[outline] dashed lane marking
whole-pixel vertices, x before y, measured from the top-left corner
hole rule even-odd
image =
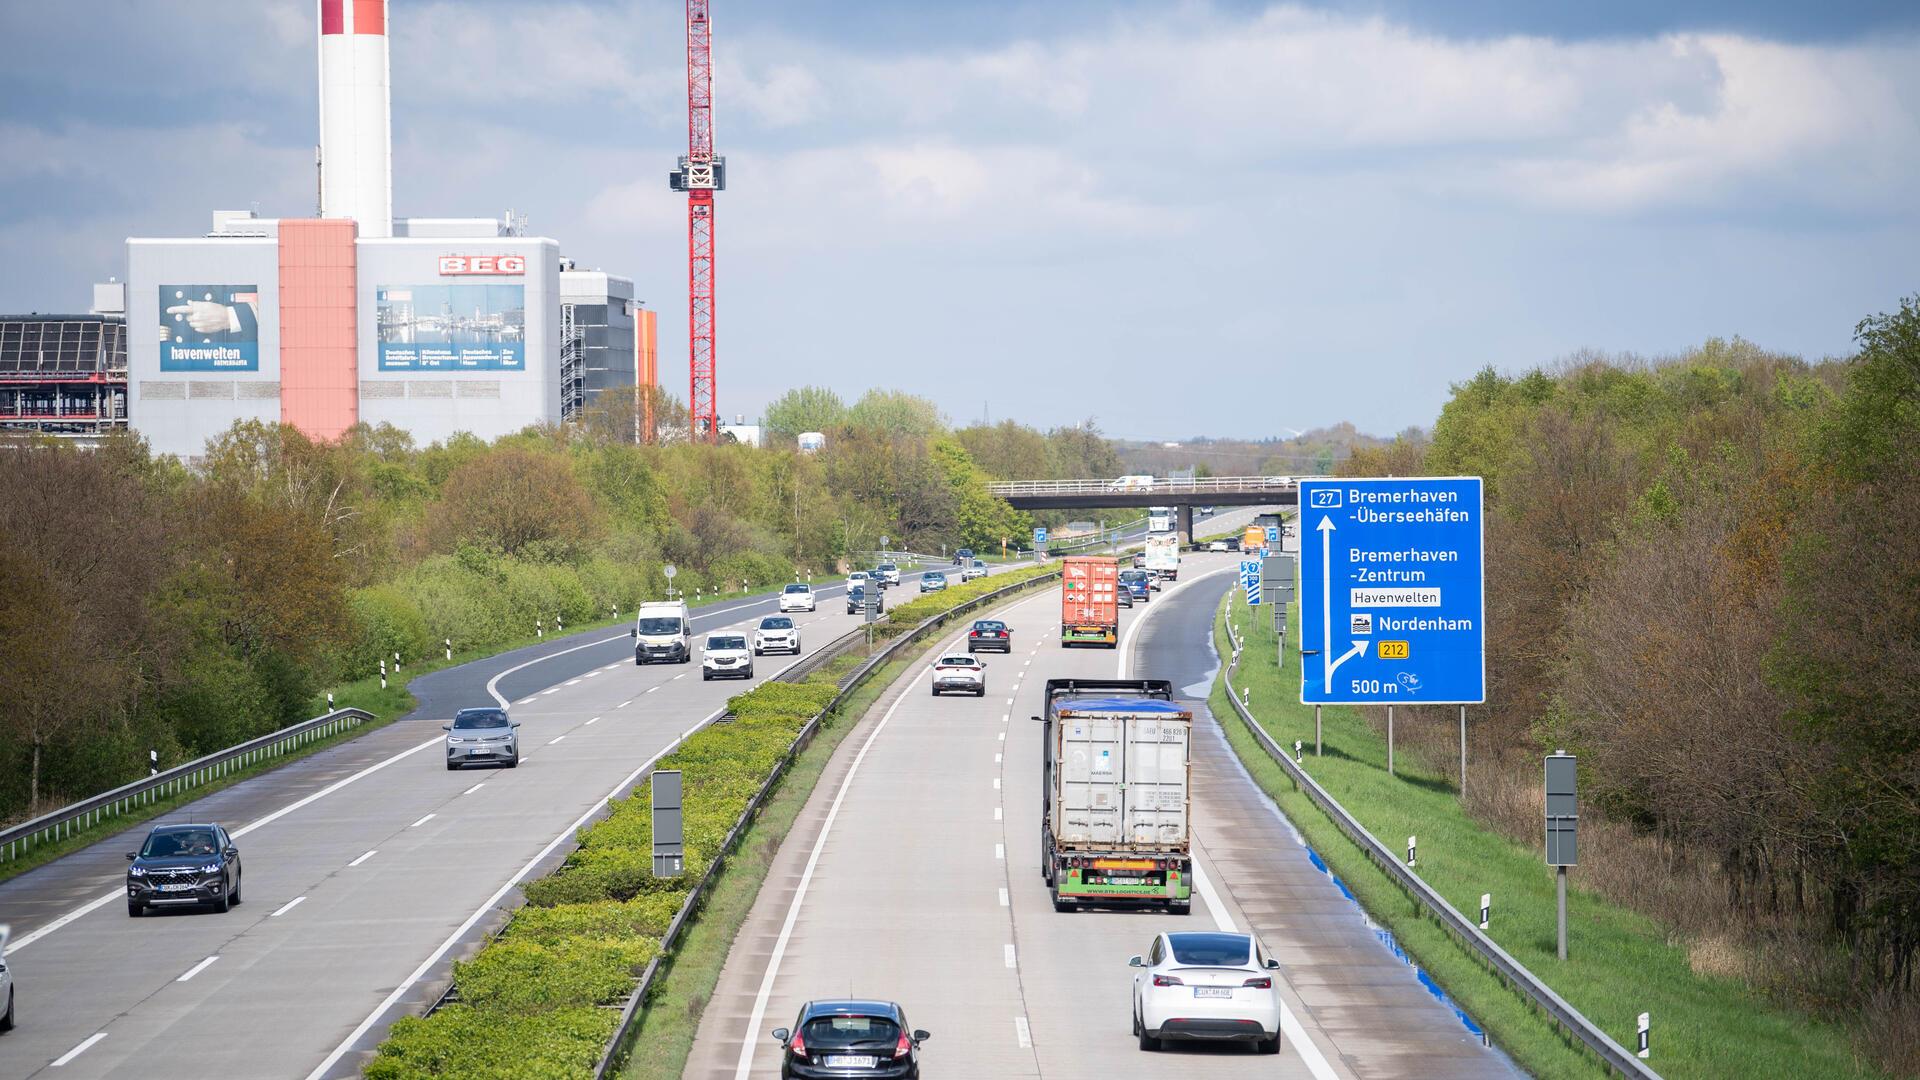
[[[378,849],[374,849],[366,852],[349,863],[348,867],[357,867],[371,858],[376,854]]]

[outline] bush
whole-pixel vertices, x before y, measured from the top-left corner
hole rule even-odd
[[[617,1024],[618,1012],[591,1006],[575,1006],[532,1013],[454,1003],[425,1018],[404,1017],[396,1022],[363,1074],[366,1080],[426,1080],[438,1077],[458,1077],[464,1080],[551,1080],[555,1078],[592,1076],[601,1048]]]

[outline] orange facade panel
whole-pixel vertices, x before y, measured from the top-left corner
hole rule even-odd
[[[348,219],[281,220],[279,228],[281,419],[315,439],[337,439],[358,421],[357,292],[356,223]]]

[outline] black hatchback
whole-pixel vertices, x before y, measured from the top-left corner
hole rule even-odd
[[[140,851],[127,853],[129,864],[126,881],[129,916],[138,916],[152,908],[178,906],[210,906],[220,913],[241,902],[242,874],[240,855],[230,835],[218,824],[199,823],[154,825]]]
[[[808,1002],[801,1007],[793,1029],[781,1028],[770,1033],[782,1046],[781,1080],[860,1077],[917,1079],[919,1046],[930,1036],[927,1031],[910,1029],[902,1008],[896,1003],[872,1000],[840,999]]]

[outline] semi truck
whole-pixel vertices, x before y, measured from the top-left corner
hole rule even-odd
[[[1149,533],[1145,542],[1145,568],[1167,580],[1176,580],[1180,560],[1178,535],[1172,532]]]
[[[1045,683],[1045,713],[1032,719],[1044,724],[1042,771],[1041,870],[1057,912],[1092,906],[1150,906],[1185,915],[1191,911],[1193,870],[1190,843],[1190,742],[1193,712],[1175,702],[1170,680],[1050,679]]]
[[[1173,507],[1150,507],[1148,517],[1148,532],[1154,532],[1170,531],[1174,529],[1175,512]]]
[[[1061,640],[1063,646],[1090,644],[1111,648],[1118,647],[1118,567],[1116,558],[1100,556],[1070,556],[1063,559],[1062,578]]]

